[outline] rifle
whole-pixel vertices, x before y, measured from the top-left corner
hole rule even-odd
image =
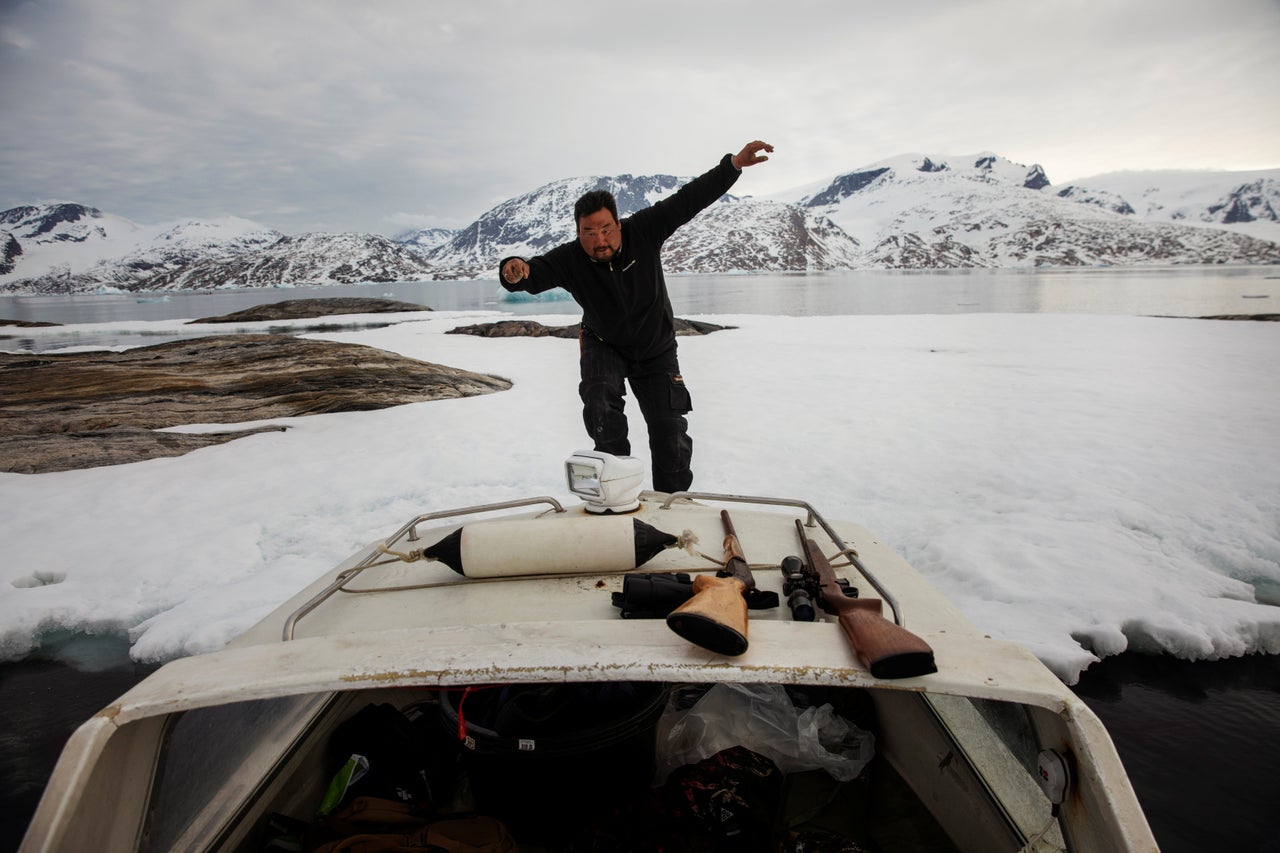
[[[727,510],[721,510],[721,517],[726,533],[724,544],[726,559],[724,568],[714,575],[700,575],[693,580],[693,597],[669,614],[665,622],[675,633],[697,645],[717,653],[734,656],[743,654],[748,649],[747,628],[747,598],[755,588],[755,580],[744,556]]]
[[[795,519],[804,555],[801,572],[824,610],[836,616],[854,653],[875,677],[887,679],[911,677],[937,672],[931,647],[915,634],[883,617],[881,600],[876,598],[856,598],[856,589],[850,597],[817,544],[806,536],[802,521]]]

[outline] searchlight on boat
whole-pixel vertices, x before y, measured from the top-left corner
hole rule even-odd
[[[584,499],[587,512],[599,514],[630,513],[640,507],[638,498],[642,488],[644,471],[642,461],[636,457],[622,456],[591,450],[578,450],[565,463],[567,484],[570,492]]]

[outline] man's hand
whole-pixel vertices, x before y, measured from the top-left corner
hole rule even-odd
[[[506,282],[510,284],[514,284],[528,277],[530,272],[528,264],[524,260],[517,258],[513,258],[506,263],[503,268],[503,276]]]
[[[733,166],[739,170],[768,160],[768,156],[761,156],[759,152],[764,151],[770,153],[774,150],[773,145],[757,140],[746,144],[738,154],[733,156],[732,161]]]

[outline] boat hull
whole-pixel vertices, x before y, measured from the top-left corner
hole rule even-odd
[[[804,504],[740,506],[758,499],[729,496],[669,496],[646,493],[636,517],[684,542],[640,566],[649,572],[715,572],[722,557],[719,510],[727,504],[759,588],[783,593],[782,558],[797,553],[796,519],[815,532],[835,565],[846,547],[857,555],[837,571],[867,595],[887,594],[887,614],[932,647],[938,672],[909,678],[876,678],[865,668],[835,621],[795,622],[786,606],[750,613],[748,649],[732,658],[698,647],[676,635],[661,619],[622,619],[613,600],[625,573],[616,570],[506,576],[496,581],[468,580],[442,564],[408,558],[466,524],[484,524],[483,513],[440,519],[420,517],[326,573],[223,651],[172,661],[85,724],[69,741],[30,828],[22,850],[87,850],[110,838],[109,849],[130,849],[158,837],[191,849],[243,849],[272,813],[312,814],[329,778],[324,745],[340,723],[373,702],[404,708],[438,701],[443,690],[492,685],[644,685],[705,690],[714,685],[776,685],[874,709],[878,778],[899,778],[923,814],[960,850],[1016,849],[1045,824],[1058,850],[1153,850],[1157,848],[1112,743],[1095,715],[1027,650],[983,634],[895,552],[871,533],[853,524],[830,525]],[[1037,749],[1068,755],[1076,774],[1056,821],[1033,775]],[[178,789],[174,762],[200,761],[177,747],[211,756],[216,768],[191,791]],[[517,511],[548,525],[569,517],[581,528],[582,507],[563,509]],[[990,724],[993,718],[1015,719],[1014,735]]]

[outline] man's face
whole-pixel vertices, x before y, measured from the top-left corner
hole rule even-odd
[[[588,255],[598,261],[609,261],[621,246],[621,230],[618,222],[606,207],[578,220],[578,238],[581,246]]]

